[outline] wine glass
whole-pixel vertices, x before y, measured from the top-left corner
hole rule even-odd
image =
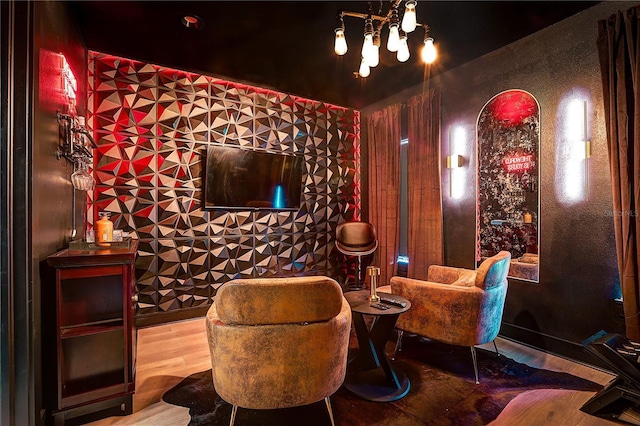
[[[91,174],[87,170],[87,164],[81,161],[77,165],[77,169],[71,176],[71,180],[73,185],[75,189],[86,191],[90,191],[94,189],[95,185],[95,180]]]

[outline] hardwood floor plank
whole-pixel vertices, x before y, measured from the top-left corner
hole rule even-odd
[[[604,385],[615,377],[607,372],[551,354],[499,337],[497,337],[496,342],[498,347],[499,353],[515,360],[533,367],[572,374],[595,382]],[[493,351],[493,343],[478,346]]]
[[[579,409],[587,400],[593,396],[593,392],[586,392],[555,389],[551,390],[536,390],[523,393],[510,402],[498,417],[489,425],[496,426],[513,426],[520,425],[524,426],[541,425],[589,426],[606,425],[617,425],[621,423],[605,420],[579,411]]]
[[[125,417],[112,417],[91,423],[92,426],[169,426],[187,425],[190,420],[187,408],[175,406],[162,401],[162,395],[190,375],[211,368],[204,319],[198,318],[138,330],[138,356],[134,413]],[[620,424],[583,413],[578,409],[595,393],[566,390],[534,390],[518,395],[491,425],[496,426],[514,426],[564,425],[589,426]],[[509,340],[498,338],[497,343],[500,354],[534,367],[569,373],[604,385],[615,377],[606,372],[525,346]],[[493,344],[480,346],[493,352]],[[340,420],[336,419],[339,426]]]
[[[160,401],[160,402],[150,405],[141,410],[135,411],[132,415],[123,417],[119,416],[110,417],[96,422],[90,423],[90,425],[111,426],[173,426],[186,425],[190,422],[190,417],[186,408],[176,406]]]

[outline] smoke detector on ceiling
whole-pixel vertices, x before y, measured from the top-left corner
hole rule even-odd
[[[204,28],[204,23],[201,18],[195,15],[186,15],[182,17],[181,21],[183,25],[187,28],[192,29],[198,29],[200,30]]]

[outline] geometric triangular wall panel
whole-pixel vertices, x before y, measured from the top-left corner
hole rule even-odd
[[[88,221],[91,228],[101,210],[110,212],[116,229],[121,229],[140,239],[136,267],[137,315],[148,317],[211,304],[219,287],[234,278],[305,275],[329,275],[340,281],[353,270],[353,265],[335,254],[335,229],[340,222],[360,219],[360,181],[359,112],[354,110],[234,82],[91,51],[89,55],[88,107],[87,120],[97,143],[93,167],[96,189],[88,195]],[[227,144],[253,149],[285,152],[304,156],[301,209],[294,211],[202,209],[203,156],[209,144]]]

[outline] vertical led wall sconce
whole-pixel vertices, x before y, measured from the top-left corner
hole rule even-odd
[[[457,154],[451,154],[446,157],[446,167],[449,171],[449,192],[451,198],[454,194],[453,185],[453,169],[462,167],[464,160],[462,156]],[[452,146],[452,134],[451,127],[449,127],[448,138],[449,138],[448,142],[449,146],[448,150],[450,153],[453,151]]]
[[[450,197],[453,197],[453,169],[462,167],[463,161],[463,157],[459,155],[450,155],[446,157],[446,166],[449,171],[449,189]]]
[[[463,162],[463,157],[459,155],[450,155],[446,158],[447,164],[446,162],[448,170],[449,169],[458,168],[462,166]]]
[[[591,142],[588,137],[588,107],[586,99],[583,103],[584,107],[584,135],[585,151],[584,170],[584,174],[585,196],[585,200],[588,201],[589,199],[589,160],[591,156]]]
[[[575,87],[563,94],[556,111],[556,128],[554,152],[555,164],[554,190],[558,201],[563,205],[568,206],[584,202],[589,200],[590,160],[592,154],[591,137],[593,131],[590,126],[589,116],[593,103],[589,90],[581,87]]]

